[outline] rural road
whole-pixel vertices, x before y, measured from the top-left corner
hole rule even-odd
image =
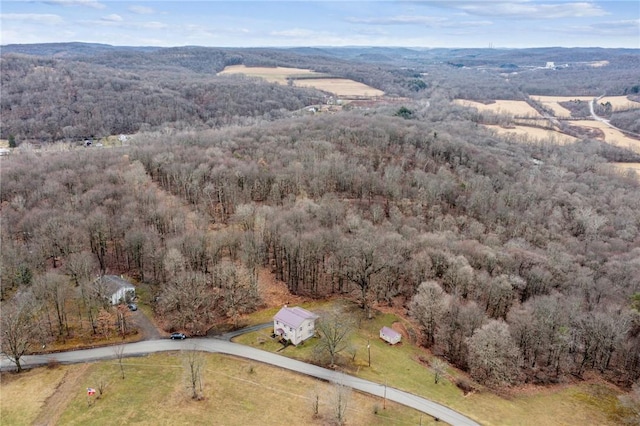
[[[323,380],[337,382],[362,392],[390,400],[415,409],[430,415],[454,426],[478,426],[478,423],[449,408],[418,396],[390,387],[324,368],[302,362],[269,352],[235,343],[226,340],[213,338],[197,338],[179,341],[167,339],[142,341],[136,343],[124,344],[123,353],[125,357],[140,356],[157,352],[183,350],[197,350],[215,353],[226,354],[256,361],[308,375]],[[24,368],[46,365],[51,359],[64,364],[79,363],[117,358],[115,350],[113,346],[41,355],[24,356],[20,359]],[[0,361],[0,370],[11,369],[15,366],[4,356]]]
[[[597,115],[595,111],[595,106],[594,108],[595,103],[604,97],[605,95],[600,96],[592,99],[589,103],[590,114],[595,121],[601,122],[605,124],[610,128],[618,131],[624,134],[629,134],[640,138],[640,134],[621,129],[611,124],[610,121],[604,118]]]

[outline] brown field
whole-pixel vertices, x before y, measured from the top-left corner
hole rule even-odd
[[[306,69],[279,67],[247,67],[244,65],[229,66],[219,73],[220,75],[241,73],[250,76],[262,78],[270,82],[281,84],[287,84],[289,78],[300,76],[304,76],[304,79],[294,80],[294,85],[300,87],[310,87],[329,92],[341,97],[376,97],[383,96],[384,92],[364,84],[347,79],[337,78],[322,78],[323,74]],[[306,78],[316,76],[320,78]]]
[[[625,96],[607,96],[599,100],[599,103],[603,103],[610,102],[612,106],[614,111],[626,110],[640,108],[640,102],[631,101]]]
[[[559,144],[566,144],[576,142],[577,138],[552,130],[535,127],[521,126],[512,126],[515,128],[505,128],[498,125],[486,125],[486,127],[494,130],[500,135],[506,135],[517,136],[521,138],[523,142],[542,141],[552,141]]]
[[[364,84],[347,79],[335,78],[325,78],[323,79],[303,79],[294,81],[294,85],[300,87],[312,87],[321,90],[333,93],[341,97],[376,97],[383,96],[384,92]]]
[[[270,82],[282,84],[287,84],[287,78],[296,75],[316,75],[320,76],[322,74],[306,69],[279,67],[247,67],[244,65],[234,65],[225,67],[225,69],[219,73],[219,75],[232,74],[244,74],[249,76],[262,78]]]
[[[567,109],[560,105],[560,102],[567,102],[575,100],[579,100],[587,102],[593,99],[593,97],[588,97],[582,96],[572,97],[550,96],[531,96],[532,99],[540,103],[544,106],[552,110],[554,115],[559,118],[567,118],[571,117],[571,112]]]
[[[497,100],[493,103],[489,104],[485,104],[473,101],[461,99],[457,99],[453,101],[460,105],[476,108],[479,112],[493,112],[499,114],[507,114],[522,117],[540,117],[539,113],[524,101],[504,100]]]
[[[617,130],[611,128],[604,123],[593,120],[582,120],[578,121],[568,121],[569,124],[576,126],[596,128],[602,130],[605,135],[605,141],[610,144],[631,149],[637,152],[640,152],[640,141],[629,137]]]

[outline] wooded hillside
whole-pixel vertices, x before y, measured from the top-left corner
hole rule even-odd
[[[93,333],[99,333],[104,302],[90,288],[96,273],[126,273],[151,286],[154,313],[170,328],[201,335],[218,319],[232,320],[260,305],[257,289],[258,271],[265,267],[293,293],[313,298],[336,296],[357,299],[366,313],[379,304],[398,307],[421,325],[423,345],[490,386],[525,382],[548,383],[595,370],[616,383],[630,385],[640,378],[640,185],[636,174],[619,174],[607,165],[607,159],[634,156],[627,151],[592,139],[562,146],[549,143],[513,143],[486,130],[474,121],[476,113],[454,104],[441,92],[427,90],[404,111],[390,106],[276,119],[280,110],[300,108],[316,92],[239,78],[143,80],[130,73],[77,62],[74,66],[49,58],[3,57],[3,89],[12,88],[2,100],[3,112],[10,110],[5,129],[21,129],[76,137],[95,125],[107,132],[119,131],[121,117],[132,117],[127,128],[134,132],[141,121],[159,127],[135,134],[127,147],[58,151],[22,149],[1,161],[2,311],[25,313],[25,335],[37,341],[51,341],[80,332],[69,325],[70,315],[79,315]],[[270,117],[244,125],[227,126],[235,116]],[[50,109],[49,120],[38,114],[62,103],[68,110]],[[159,76],[176,76],[169,71],[157,70]],[[186,125],[161,126],[167,121]],[[111,116],[112,108],[126,108]]]

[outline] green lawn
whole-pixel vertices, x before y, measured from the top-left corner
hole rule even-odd
[[[341,358],[342,368],[351,374],[417,394],[448,406],[486,425],[530,425],[534,426],[551,425],[616,424],[617,392],[611,388],[602,385],[585,383],[569,386],[542,388],[538,392],[521,393],[511,398],[501,397],[477,384],[478,391],[465,396],[454,383],[456,377],[467,378],[461,373],[450,367],[445,378],[435,385],[433,371],[422,361],[432,358],[428,351],[406,342],[393,346],[379,339],[379,329],[384,325],[389,326],[402,319],[390,314],[377,313],[372,320],[363,319],[357,306],[345,303],[344,308],[359,319],[359,327],[351,339],[351,349],[346,351]],[[234,341],[274,352],[280,349],[279,354],[306,361],[315,361],[313,353],[318,338],[311,339],[298,347],[290,346],[282,350],[282,345],[270,338],[271,328],[237,337]],[[301,305],[315,312],[331,309],[336,302],[326,302],[312,307]],[[371,368],[369,364],[368,342],[371,350]],[[265,322],[262,316],[260,322]]]

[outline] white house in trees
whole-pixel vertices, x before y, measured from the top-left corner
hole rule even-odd
[[[102,296],[109,300],[112,305],[116,305],[122,303],[127,303],[131,301],[135,298],[135,288],[132,284],[120,277],[115,275],[106,275],[96,279],[97,290]]]
[[[388,327],[385,326],[381,328],[380,333],[380,338],[393,345],[394,344],[399,343],[401,340],[401,334],[392,329]]]
[[[283,338],[293,344],[296,345],[314,336],[315,332],[315,322],[319,317],[315,314],[307,310],[300,307],[294,307],[290,308],[285,305],[274,317],[274,334]]]

